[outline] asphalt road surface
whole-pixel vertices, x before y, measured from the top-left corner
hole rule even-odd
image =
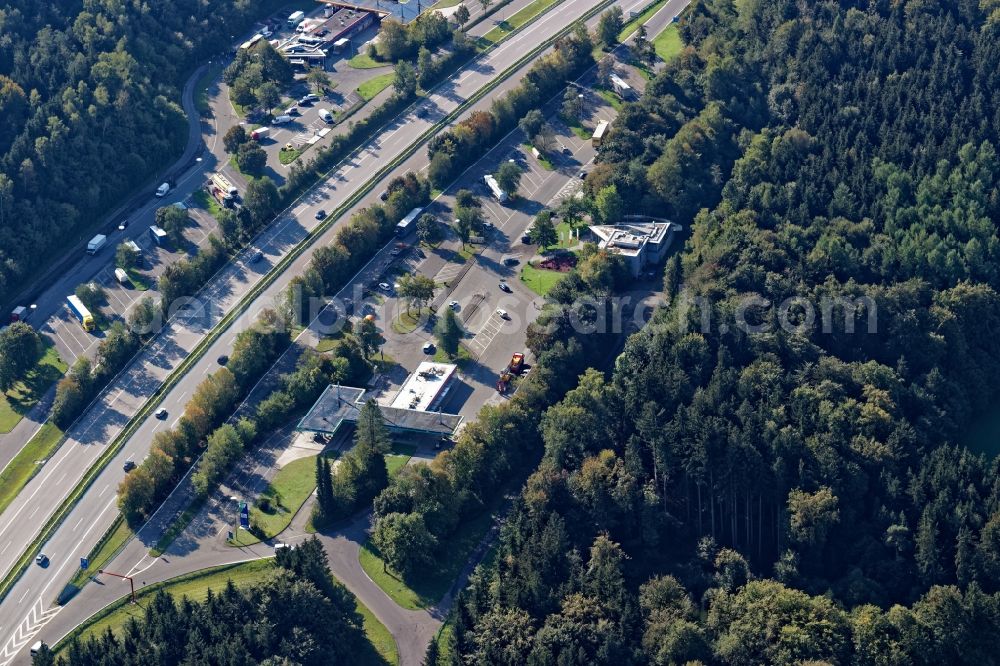
[[[203,293],[206,307],[174,316],[153,343],[134,360],[73,429],[68,440],[0,518],[0,566],[5,573],[30,544],[42,524],[111,441],[172,370],[275,261],[289,251],[320,223],[314,218],[318,209],[333,210],[389,160],[404,151],[418,136],[523,55],[530,48],[600,3],[592,0],[562,5],[452,77],[421,104],[429,111],[423,119],[414,111],[393,123],[343,164],[325,183],[311,191],[233,263],[220,271]],[[175,423],[195,386],[217,366],[215,358],[229,351],[237,333],[251,323],[258,311],[271,305],[274,296],[308,263],[309,253],[305,253],[256,301],[255,305],[216,341],[197,365],[167,394],[162,404],[170,413],[166,420],[151,418],[144,422],[116,459],[102,473],[42,550],[51,558],[47,568],[31,566],[0,605],[0,635],[10,635],[0,659],[13,658],[43,622],[45,615],[31,611],[36,603],[47,606],[113,520],[116,513],[115,490],[123,475],[122,464],[126,458],[142,459],[155,432]],[[247,258],[258,249],[266,255],[264,260],[252,265]],[[332,240],[338,224],[321,239]],[[508,80],[506,88],[517,84],[516,78]],[[414,156],[426,163],[426,157],[419,152]]]
[[[170,371],[273,262],[299,242],[316,225],[315,210],[334,208],[383,164],[404,150],[419,134],[513,62],[538,41],[572,21],[598,2],[574,2],[546,15],[519,35],[459,73],[421,104],[430,110],[423,120],[412,112],[394,123],[345,163],[328,181],[301,200],[238,261],[222,270],[208,289],[212,307],[174,318],[153,344],[118,379],[72,433],[72,437],[0,519],[0,563],[6,571],[31,541],[40,525],[108,443]],[[254,320],[246,315],[226,331],[198,363],[167,395],[163,404],[171,415],[164,422],[150,418],[104,471],[43,549],[51,560],[48,568],[31,567],[0,605],[0,635],[8,636],[0,663],[10,663],[56,611],[47,607],[77,566],[79,556],[87,554],[116,515],[114,489],[122,476],[121,463],[127,458],[142,458],[154,432],[175,422],[195,385],[216,367],[215,357],[228,352],[236,333]],[[308,263],[308,252],[257,299],[251,313],[270,305],[275,294]],[[426,157],[421,150],[405,162],[398,172],[425,167]],[[244,258],[257,247],[267,255],[263,265],[249,265]],[[516,85],[517,77],[511,78],[499,91]],[[336,233],[336,227],[323,236],[326,241]],[[626,2],[625,9],[646,3]],[[676,12],[685,5],[677,1]]]

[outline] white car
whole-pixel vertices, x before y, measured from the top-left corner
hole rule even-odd
[[[505,320],[509,320],[511,318],[510,317],[506,310],[498,308],[495,313],[501,317],[501,318]]]
[[[433,354],[435,347],[432,342],[428,341],[422,347],[423,352],[426,354]]]
[[[449,302],[448,306],[453,310],[457,310],[459,307],[459,303],[457,300],[453,300]]]
[[[388,293],[389,292],[391,288],[389,284],[384,282],[380,282],[378,285],[378,288],[383,291]]]

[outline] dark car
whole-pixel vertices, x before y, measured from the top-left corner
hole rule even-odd
[[[325,218],[326,216],[326,211],[321,209],[321,210],[317,211],[315,215],[316,220],[321,220]]]
[[[251,263],[256,263],[262,260],[265,257],[261,251],[256,251],[250,258]]]
[[[36,564],[42,567],[46,567],[49,562],[48,556],[43,553],[38,554],[35,559]]]
[[[130,459],[125,461],[123,465],[123,471],[128,472],[136,468],[136,463]]]
[[[160,420],[164,420],[167,418],[168,414],[167,410],[164,408],[159,408],[155,413],[155,417]]]
[[[499,284],[499,288],[503,291],[509,293],[512,291],[509,285],[505,282],[500,282]]]
[[[228,363],[229,357],[226,355],[220,355],[217,359],[218,364],[224,366]]]

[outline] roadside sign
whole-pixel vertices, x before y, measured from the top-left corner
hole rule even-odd
[[[80,568],[84,570],[88,569],[89,567],[89,559],[86,557],[81,557],[80,560]]]
[[[239,504],[239,518],[240,526],[244,529],[249,529],[249,512],[248,503],[241,501]]]

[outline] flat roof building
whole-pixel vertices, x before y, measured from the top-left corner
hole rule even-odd
[[[653,222],[634,222],[616,225],[594,225],[589,228],[600,239],[599,247],[624,257],[633,276],[638,276],[644,267],[661,263],[672,241],[674,231],[679,230],[679,226],[667,221],[657,221]]]
[[[449,390],[456,368],[455,364],[450,364],[430,362],[421,362],[415,372],[409,376],[391,403],[391,407],[402,409],[411,409],[421,411],[434,411],[443,401]]]
[[[355,423],[361,409],[367,400],[365,389],[335,385],[330,385],[317,400],[309,411],[300,421],[297,427],[298,431],[323,433],[333,435],[345,423]],[[397,433],[415,433],[439,435],[452,435],[464,419],[458,415],[389,406],[379,406],[390,432]]]

